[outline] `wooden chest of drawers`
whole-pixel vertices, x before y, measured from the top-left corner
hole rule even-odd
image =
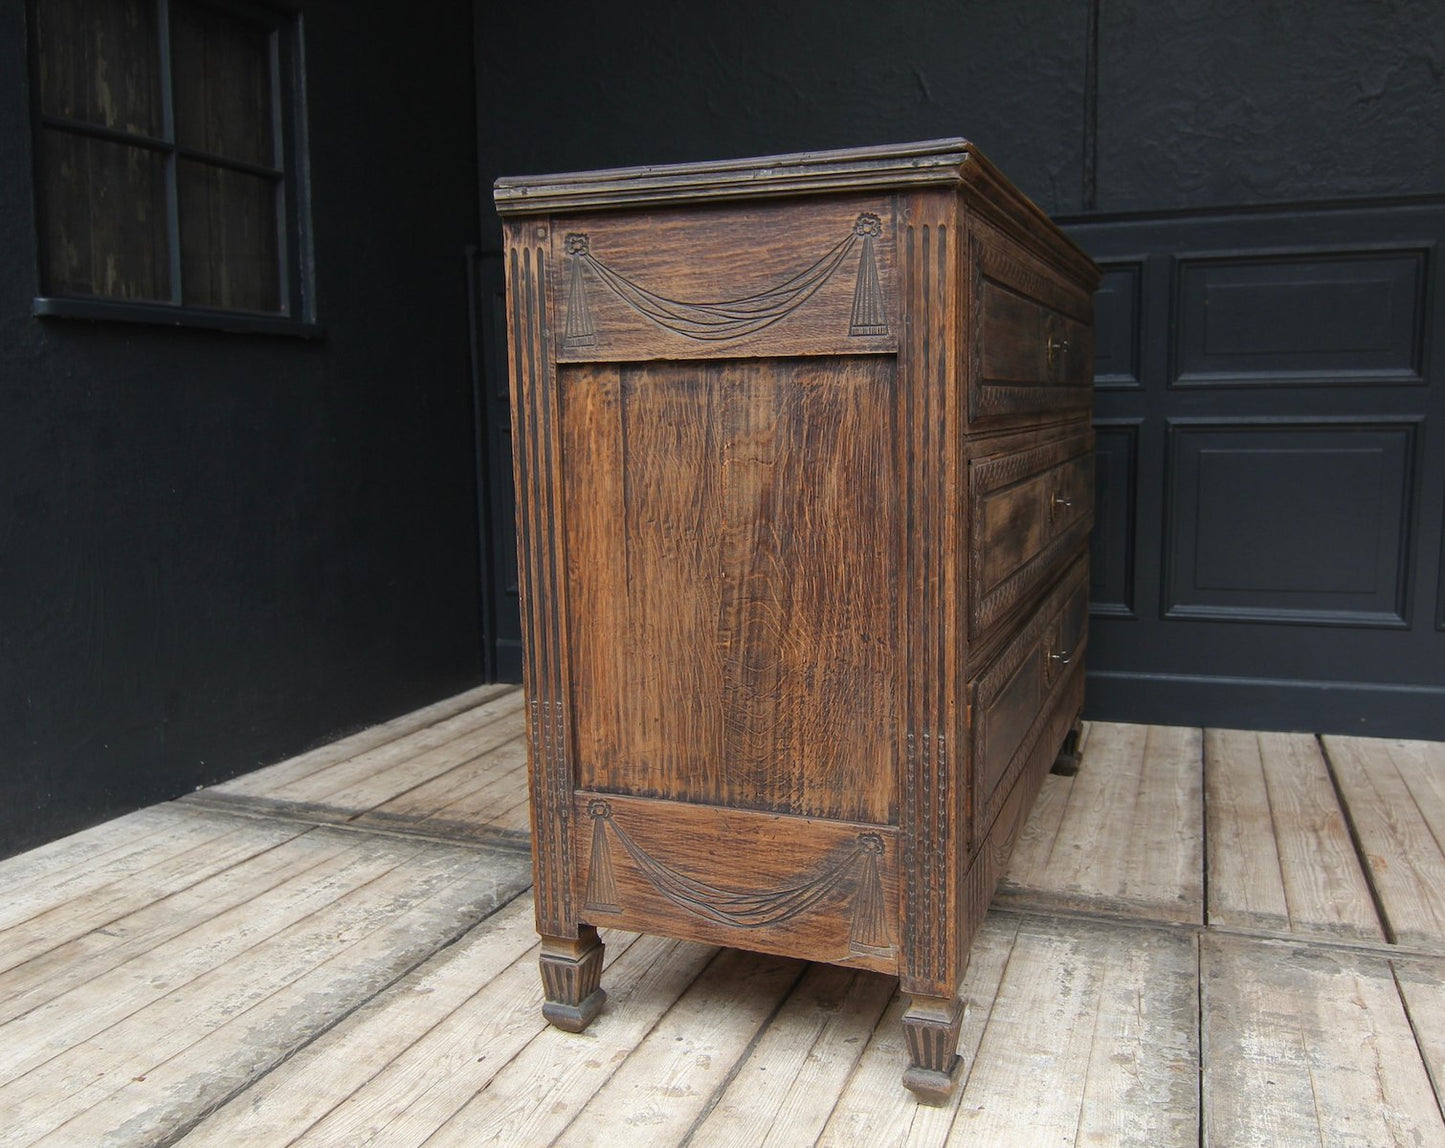
[[[1091,314],[1098,269],[964,140],[919,145],[498,181],[495,194],[505,225],[538,929],[549,1020],[577,1031],[602,1007],[600,925],[693,939],[898,974],[908,995],[906,1084],[933,1101],[952,1088],[966,953],[1042,776],[1072,731],[1081,706],[1087,611],[1086,541],[1092,518]]]

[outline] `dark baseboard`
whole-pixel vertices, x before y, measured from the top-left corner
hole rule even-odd
[[[1278,730],[1435,740],[1445,740],[1445,687],[1217,677],[1097,671],[1087,675],[1084,717],[1093,720],[1264,730]]]
[[[523,652],[520,640],[501,639],[497,641],[495,649],[495,681],[521,683],[523,679]]]

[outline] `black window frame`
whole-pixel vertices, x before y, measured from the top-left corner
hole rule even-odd
[[[221,12],[267,32],[271,65],[272,127],[278,164],[272,168],[177,143],[171,38],[173,0],[155,0],[162,123],[161,136],[150,136],[45,113],[41,106],[37,0],[27,0],[27,46],[31,94],[33,194],[37,239],[36,281],[40,288],[32,303],[35,317],[117,321],[315,338],[325,334],[316,317],[314,251],[312,241],[303,15],[293,4],[242,0],[179,0],[192,7]],[[48,293],[45,279],[46,216],[50,207],[40,168],[39,144],[43,131],[60,131],[160,153],[164,156],[170,289],[170,300],[124,300],[94,295]],[[177,163],[187,159],[276,181],[277,190],[279,311],[260,312],[184,303]]]

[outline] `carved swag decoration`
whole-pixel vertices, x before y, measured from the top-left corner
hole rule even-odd
[[[784,282],[757,294],[715,302],[689,302],[671,299],[650,291],[592,255],[587,233],[569,233],[564,240],[570,266],[564,344],[573,348],[596,345],[583,267],[635,311],[664,328],[693,340],[714,341],[736,338],[762,330],[796,310],[829,281],[861,242],[849,335],[855,337],[888,335],[888,328],[873,242],[883,231],[879,215],[869,212],[859,214],[848,235],[809,267]]]
[[[853,850],[826,868],[789,886],[764,892],[749,892],[727,889],[698,880],[650,855],[614,818],[609,802],[595,798],[586,807],[593,829],[585,907],[595,912],[620,913],[608,826],[637,867],[663,897],[684,910],[720,924],[750,930],[780,923],[805,912],[850,879],[855,883],[849,950],[876,956],[892,953],[878,862],[885,849],[883,838],[875,832],[858,833]]]

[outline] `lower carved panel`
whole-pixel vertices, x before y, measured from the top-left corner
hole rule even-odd
[[[662,934],[893,973],[898,971],[897,834],[893,827],[829,821],[582,791],[574,797],[573,890],[585,919],[595,925]]]

